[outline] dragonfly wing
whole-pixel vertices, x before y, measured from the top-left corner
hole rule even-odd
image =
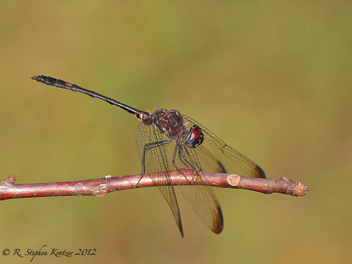
[[[188,122],[187,127],[190,127],[195,124],[200,127],[204,135],[204,139],[203,143],[199,146],[194,149],[200,157],[208,156],[210,152],[211,156],[212,162],[206,159],[201,159],[201,165],[210,170],[209,172],[222,172],[239,174],[239,175],[247,177],[266,178],[264,171],[256,164],[245,156],[240,153],[229,146],[208,129],[189,117],[183,116],[186,121]],[[206,165],[208,164],[213,164],[210,166]]]
[[[190,185],[180,185],[179,188],[188,203],[203,223],[211,229],[214,233],[219,234],[223,228],[223,217],[220,205],[212,189],[203,173],[199,158],[194,150],[196,149],[190,149],[185,146],[178,146],[177,155],[174,162],[176,167],[182,174],[181,168],[191,168],[193,171],[193,175],[184,175],[187,179]]]
[[[137,129],[136,136],[137,152],[141,162],[143,158],[143,153],[146,145],[151,148],[145,152],[144,163],[141,168],[145,167],[141,174],[148,173],[161,172],[165,173],[165,177],[151,177],[155,186],[157,186],[159,190],[169,205],[182,236],[183,236],[183,231],[179,207],[177,201],[174,188],[170,179],[169,172],[172,165],[170,158],[173,154],[171,153],[175,147],[175,141],[168,144],[157,144],[157,142],[162,142],[168,140],[164,135],[155,130],[153,126],[140,123]]]

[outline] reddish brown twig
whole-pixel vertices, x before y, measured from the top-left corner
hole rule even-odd
[[[108,177],[97,179],[79,181],[46,183],[28,184],[15,184],[16,177],[13,175],[0,182],[0,200],[19,198],[46,197],[49,196],[81,196],[86,195],[103,196],[110,192],[136,188],[141,175],[135,175],[119,177]],[[208,181],[210,186],[217,187],[244,189],[255,191],[267,194],[276,193],[280,193],[295,196],[303,196],[308,192],[308,187],[298,182],[294,182],[286,177],[269,179],[243,177],[235,174],[213,173],[203,173]],[[176,171],[171,171],[170,176],[173,185],[188,185],[189,183],[183,175]],[[145,174],[139,183],[137,188],[150,187],[155,186],[148,174]],[[194,177],[193,172],[189,169],[184,169],[183,172],[187,177]],[[158,177],[164,177],[163,173],[154,173],[153,176]]]

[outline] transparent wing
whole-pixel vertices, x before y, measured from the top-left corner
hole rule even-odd
[[[178,147],[177,167],[176,169],[184,168],[187,167],[193,169],[194,175],[190,176],[185,176],[191,185],[180,185],[179,187],[186,200],[203,223],[211,229],[214,233],[219,234],[223,228],[223,217],[220,205],[213,191],[204,175],[200,160],[197,155],[195,149],[191,149],[183,145]]]
[[[167,144],[160,143],[170,140],[166,136],[160,133],[151,125],[146,125],[141,122],[137,127],[136,136],[136,141],[137,151],[139,158],[142,163],[142,175],[145,173],[164,172],[166,177],[151,177],[153,181],[169,205],[182,236],[183,236],[183,231],[179,208],[174,189],[169,176],[170,167],[172,164],[170,157],[172,157],[175,146],[175,142],[173,141]],[[143,152],[144,156],[144,163],[143,160]]]
[[[204,139],[203,143],[199,146],[195,148],[195,151],[205,172],[222,172],[238,174],[242,176],[249,177],[264,178],[266,177],[264,172],[259,166],[249,159],[240,153],[229,146],[208,129],[194,120],[188,117],[183,115],[183,117],[186,121],[186,128],[188,129],[194,124],[200,127],[204,135]]]
[[[195,151],[181,144],[176,144],[176,141],[172,141],[166,136],[158,131],[153,126],[141,124],[138,126],[136,134],[137,150],[139,158],[143,163],[143,153],[146,146],[156,146],[144,152],[145,157],[144,161],[146,173],[159,172],[165,172],[165,179],[157,178],[152,178],[169,205],[182,234],[182,227],[179,210],[175,194],[174,189],[169,178],[169,171],[177,170],[181,173],[183,168],[191,168],[194,172],[192,176],[183,175],[191,185],[180,185],[179,187],[186,200],[204,224],[210,228],[214,233],[220,233],[223,228],[223,219],[221,209],[218,201],[208,182],[202,172],[202,167]],[[161,145],[155,145],[156,142],[164,142],[171,141],[170,143]],[[205,157],[211,163],[214,159],[210,155]]]

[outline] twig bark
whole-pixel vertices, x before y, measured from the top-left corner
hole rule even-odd
[[[16,177],[13,175],[0,182],[0,200],[20,198],[45,197],[52,196],[86,196],[90,195],[100,197],[105,195],[110,192],[137,188],[150,187],[156,186],[148,174],[145,174],[136,187],[141,175],[135,175],[116,177],[106,176],[105,178],[79,181],[61,182],[26,184],[15,184]],[[284,177],[280,178],[265,179],[261,178],[249,178],[234,174],[214,173],[203,173],[208,181],[210,186],[217,187],[252,190],[266,194],[279,193],[295,196],[304,196],[308,191],[308,187],[298,182],[294,182],[289,179]],[[189,183],[183,175],[176,171],[170,172],[170,178],[173,185],[188,185]],[[194,177],[192,169],[184,169],[182,172],[188,177]],[[152,177],[165,177],[163,173],[152,173]]]

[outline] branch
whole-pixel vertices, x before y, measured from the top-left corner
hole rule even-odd
[[[137,188],[150,187],[155,186],[149,175],[156,177],[165,177],[163,173],[155,173],[151,174],[145,174],[136,187],[141,175],[136,175],[117,177],[106,176],[106,178],[78,181],[45,183],[27,184],[15,184],[16,177],[13,175],[0,182],[0,200],[20,198],[45,197],[52,196],[88,196],[90,195],[100,197],[105,195],[110,192]],[[217,187],[252,190],[266,194],[279,193],[295,196],[304,196],[308,191],[308,187],[298,182],[294,182],[285,177],[268,179],[264,178],[249,178],[234,174],[216,173],[203,173],[208,181],[210,186]],[[189,183],[183,175],[176,171],[170,172],[170,178],[173,185],[189,185]],[[194,177],[192,169],[183,169],[182,171],[186,177]]]

